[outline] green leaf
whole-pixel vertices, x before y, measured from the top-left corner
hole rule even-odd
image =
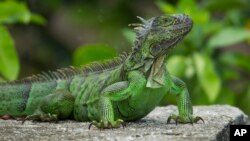
[[[171,14],[176,13],[176,11],[173,5],[170,4],[161,0],[157,0],[156,3],[156,4],[162,12],[163,12],[167,14]]]
[[[229,87],[222,87],[220,94],[219,94],[217,99],[216,102],[218,104],[224,104],[231,105],[235,105],[236,95]]]
[[[84,45],[75,50],[75,52],[73,54],[73,64],[77,66],[85,65],[86,64],[90,63],[94,61],[100,61],[113,58],[113,57],[117,56],[116,50],[104,44],[86,44],[88,45]]]
[[[175,55],[167,59],[167,68],[170,73],[171,74],[175,76],[180,77],[192,78],[194,74],[194,70],[191,58],[192,57],[179,55]]]
[[[204,33],[203,38],[205,39],[204,37],[210,36],[214,34],[222,29],[223,29],[224,26],[222,21],[216,21],[212,19],[210,21],[203,25],[202,24],[202,28],[204,32],[203,35]]]
[[[5,81],[1,76],[0,79],[0,83],[4,82]]]
[[[195,75],[195,71],[194,64],[193,63],[192,58],[193,57],[190,56],[186,57],[186,65],[187,67],[185,71],[185,77],[189,79],[190,79]]]
[[[196,0],[180,0],[177,5],[177,9],[178,13],[184,13],[192,17],[193,20],[195,24],[203,24],[208,22],[210,18],[210,13],[206,10],[204,8],[200,8],[198,4],[194,1]]]
[[[13,80],[17,78],[19,71],[19,62],[16,51],[14,45],[14,43],[10,35],[6,29],[6,28],[0,25],[0,72],[5,78],[9,80]]]
[[[210,102],[214,102],[218,96],[219,93],[221,88],[221,81],[214,69],[213,63],[211,59],[207,55],[203,54],[201,54],[197,52],[193,54],[193,59],[197,75],[198,79],[199,82],[208,97]]]
[[[207,1],[204,1],[205,8],[211,11],[228,11],[239,8],[242,9],[242,8],[246,8],[246,9],[250,7],[249,2],[246,1],[248,0],[211,0]]]
[[[243,69],[250,73],[250,67],[249,63],[250,57],[249,55],[241,54],[243,53],[233,52],[227,52],[229,53],[225,53],[220,56],[220,60],[223,64],[235,67],[238,67]]]
[[[136,37],[136,33],[131,30],[127,28],[124,28],[126,29],[122,29],[124,30],[122,31],[124,36],[131,45],[133,45]]]
[[[250,115],[250,107],[249,109],[250,105],[250,101],[249,103],[250,95],[250,84],[248,84],[247,88],[248,86],[247,90],[244,91],[244,93],[241,93],[237,100],[237,106],[249,115]],[[239,94],[238,91],[237,94]]]
[[[173,56],[169,58],[168,57],[167,64],[167,68],[170,73],[171,74],[179,77],[183,77],[185,75],[185,71],[187,67],[186,62],[186,57],[184,56],[178,55],[174,55],[176,56]]]
[[[187,35],[186,39],[189,40],[189,44],[190,44],[188,48],[189,48],[188,50],[189,52],[193,52],[193,51],[203,47],[205,35],[203,30],[203,26],[199,25],[197,25],[193,27],[192,32],[189,32],[191,33]]]
[[[45,20],[40,16],[38,15],[33,15],[28,9],[25,3],[21,2],[13,1],[1,1],[0,4],[0,23],[5,23],[9,24],[16,23],[24,23],[26,24],[32,21],[39,24],[43,24]]]
[[[246,29],[242,28],[234,28],[230,27],[232,28],[225,28],[223,29],[219,32],[213,36],[212,36],[208,42],[208,46],[210,49],[222,47],[226,47],[230,45],[236,44],[244,41],[250,38],[250,31]]]
[[[177,6],[174,7],[174,6],[164,1],[160,0],[156,1],[156,3],[157,7],[158,6],[161,11],[167,14],[180,13],[184,13],[192,17],[193,21],[197,24],[198,23],[207,23],[205,22],[209,21],[210,16],[209,12],[205,10],[202,8],[199,9],[198,4],[196,4],[194,0],[182,0],[178,1]]]
[[[30,22],[35,23],[41,25],[45,25],[46,24],[46,20],[41,16],[37,14],[32,13],[31,16]]]

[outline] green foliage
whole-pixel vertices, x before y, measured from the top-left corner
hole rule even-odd
[[[40,16],[29,11],[25,3],[16,1],[0,1],[0,72],[3,76],[5,79],[12,80],[16,79],[18,77],[19,69],[19,62],[17,54],[14,46],[14,42],[8,31],[3,25],[4,24],[8,24],[21,23],[26,24],[31,22],[42,25],[45,24],[45,20]]]
[[[90,63],[94,61],[102,61],[108,59],[110,59],[116,56],[117,56],[117,52],[112,48],[108,46],[105,44],[86,44],[76,49],[73,55],[73,64],[77,66],[79,66]]]
[[[26,24],[32,22],[36,23],[37,24],[41,24],[41,25],[45,24],[45,20],[40,16],[36,14],[31,13],[28,9],[25,3],[16,1],[1,1],[0,4],[0,23],[9,24],[18,23],[22,23]]]
[[[221,88],[221,81],[217,74],[214,70],[213,62],[212,61],[207,54],[201,54],[197,52],[193,54],[193,59],[195,68],[195,72],[196,72],[199,84],[203,89],[207,95],[207,96],[209,99],[209,101],[214,102],[216,99],[218,95]]]
[[[186,56],[179,55],[175,55],[168,59],[168,66],[175,66],[177,64],[183,64],[181,65],[177,65],[176,68],[168,67],[168,70],[173,73],[171,74],[177,76],[181,77],[185,77],[187,75],[193,75],[191,74],[186,74],[189,73],[185,71],[189,70],[187,68],[191,65],[187,63],[190,61],[190,58],[184,57]]]
[[[243,53],[231,52],[227,52],[229,53],[225,53],[219,58],[221,63],[225,64],[223,65],[238,67],[236,68],[241,68],[247,71],[248,72],[250,72],[250,67],[249,63],[250,57],[249,55],[241,54]]]
[[[13,80],[18,77],[17,76],[19,71],[19,64],[17,54],[15,50],[14,43],[11,37],[5,27],[4,27],[0,25],[0,72],[9,80]]]
[[[207,0],[205,4],[205,8],[210,10],[211,11],[217,10],[219,9],[221,11],[226,11],[231,10],[237,8],[245,8],[249,7],[249,3],[247,3],[247,0]]]
[[[211,37],[208,43],[209,48],[211,48],[226,47],[230,45],[232,45],[248,40],[246,39],[250,39],[250,31],[247,30],[243,28],[239,28],[232,27],[228,28],[224,28]]]
[[[135,32],[134,32],[131,30],[127,28],[125,28],[125,30],[124,28],[122,32],[124,36],[128,41],[132,46],[134,43],[134,41],[136,37]]]
[[[248,88],[246,90],[244,95],[240,95],[240,98],[237,104],[242,108],[242,111],[243,109],[246,113],[250,113],[250,107],[249,109],[250,105],[250,101],[249,103],[250,95],[250,86],[248,83]]]

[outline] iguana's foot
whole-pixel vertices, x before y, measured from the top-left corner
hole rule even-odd
[[[57,119],[57,115],[48,113],[49,114],[36,114],[30,115],[23,119],[22,124],[27,120],[37,121],[46,122],[57,122],[58,118]]]
[[[88,129],[90,129],[92,125],[93,125],[100,129],[107,129],[114,128],[118,128],[122,126],[124,129],[125,125],[125,122],[121,119],[119,119],[115,121],[106,120],[102,120],[99,122],[95,121],[95,120],[91,122]]]
[[[167,122],[168,125],[172,119],[175,121],[176,125],[179,123],[192,123],[190,124],[196,123],[201,120],[204,124],[205,123],[203,119],[201,117],[197,116],[192,116],[192,115],[187,117],[183,117],[172,114],[172,115],[168,117]]]

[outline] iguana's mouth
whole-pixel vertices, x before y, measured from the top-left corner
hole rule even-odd
[[[163,49],[163,50],[157,57],[158,59],[159,56],[166,55],[170,50],[171,49],[183,39],[184,35],[179,37],[178,37],[171,40],[164,40],[157,45],[161,46]]]

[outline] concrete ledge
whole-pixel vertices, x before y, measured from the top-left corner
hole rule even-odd
[[[95,128],[88,130],[89,123],[85,123],[73,121],[61,121],[58,123],[35,123],[28,121],[22,125],[20,121],[10,120],[0,120],[0,140],[62,140],[123,140],[141,140],[145,141],[160,140],[182,141],[189,140],[219,140],[217,141],[229,140],[229,124],[245,124],[247,121],[247,117],[242,111],[235,107],[227,106],[213,105],[215,106],[198,106],[194,107],[194,114],[201,116],[205,121],[205,125],[201,122],[193,125],[189,124],[178,124],[176,127],[175,123],[167,124],[166,122],[169,115],[177,110],[175,106],[161,107],[157,108],[146,117],[141,120],[134,122],[127,123],[127,127],[123,129],[123,128],[116,129],[102,130]]]

